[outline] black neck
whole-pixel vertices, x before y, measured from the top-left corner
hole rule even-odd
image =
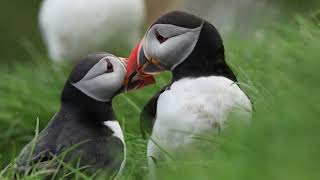
[[[213,76],[211,75],[219,76],[223,76],[237,83],[236,77],[230,68],[225,61],[224,48],[222,40],[217,30],[208,22],[204,21],[202,30],[201,31],[200,36],[194,50],[193,51],[186,60],[176,67],[173,71],[173,81],[179,80],[179,79],[187,77],[192,77]]]
[[[176,81],[186,77],[195,78],[199,77],[216,76],[222,76],[227,78],[237,83],[237,79],[230,68],[226,65],[222,64],[206,63],[208,61],[203,61],[205,62],[200,65],[202,65],[201,67],[193,66],[188,66],[186,62],[186,64],[182,64],[176,68],[172,71],[173,77],[173,81]]]
[[[85,117],[80,119],[83,119],[90,120],[90,122],[102,122],[115,119],[114,114],[112,107],[112,102],[103,102],[97,101],[84,94],[77,89],[69,83],[67,82],[62,93],[61,98],[61,105],[63,108],[72,109],[72,111],[80,114]]]

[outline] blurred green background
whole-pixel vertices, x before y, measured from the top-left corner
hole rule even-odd
[[[256,112],[249,128],[232,127],[216,140],[221,144],[222,149],[213,156],[209,156],[206,162],[180,162],[164,165],[164,179],[221,179],[300,179],[320,179],[320,123],[319,119],[320,113],[320,90],[318,70],[320,66],[320,0],[308,1],[275,1],[268,5],[281,9],[276,16],[268,16],[268,11],[260,11],[245,36],[239,32],[237,28],[233,29],[234,33],[224,34],[227,60],[237,74],[254,103]],[[57,65],[52,63],[47,56],[46,49],[41,39],[38,27],[37,16],[40,0],[25,1],[10,0],[0,0],[0,7],[0,135],[0,169],[6,167],[20,151],[23,146],[33,138],[38,117],[40,121],[40,130],[44,127],[59,107],[59,95],[71,67],[70,65]],[[170,78],[170,73],[157,77],[157,84],[138,91],[118,96],[114,101],[114,109],[124,129],[128,148],[128,160],[123,179],[142,179],[146,172],[146,160],[145,156],[146,142],[140,137],[138,119],[141,108],[144,104],[159,88],[167,83]],[[13,179],[11,168],[0,172],[0,179]],[[38,175],[30,175],[29,179],[39,179]]]
[[[45,48],[41,40],[38,23],[38,11],[40,4],[40,0],[23,1],[15,0],[2,0],[0,3],[0,26],[1,30],[0,39],[0,51],[1,55],[0,60],[3,61],[10,61],[14,60],[27,61],[30,56],[26,49],[27,44],[31,44],[41,52],[45,52]]]

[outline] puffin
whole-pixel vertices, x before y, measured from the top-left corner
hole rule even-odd
[[[111,177],[117,177],[121,172],[125,165],[126,159],[126,148],[123,133],[120,124],[116,119],[115,114],[112,108],[112,101],[113,97],[122,92],[126,73],[126,59],[117,57],[108,53],[98,53],[89,55],[81,60],[74,68],[66,82],[62,91],[60,101],[60,108],[45,128],[39,133],[37,137],[24,147],[15,162],[16,169],[19,174],[22,172],[29,173],[33,167],[48,169],[55,171],[59,167],[54,158],[66,153],[63,162],[72,164],[75,167],[84,168],[85,172],[91,174],[99,172],[107,175]]]
[[[74,63],[82,57],[86,56],[88,54],[106,50],[107,48],[110,53],[119,53],[125,51],[130,51],[135,45],[141,35],[141,29],[144,24],[145,14],[145,5],[144,0],[89,0],[43,0],[40,6],[38,18],[40,29],[44,42],[47,47],[50,58],[56,62],[70,62]],[[127,35],[124,38],[118,35],[122,33]],[[116,39],[117,44],[109,42],[115,42]]]
[[[140,126],[142,135],[149,138],[147,149],[147,157],[151,175],[150,179],[155,179],[157,163],[169,160],[184,160],[189,149],[195,147],[201,152],[206,150],[207,145],[197,137],[216,137],[229,125],[231,117],[246,124],[250,122],[252,111],[252,104],[249,98],[246,94],[240,87],[236,76],[225,60],[225,53],[223,41],[217,29],[209,22],[199,17],[189,13],[181,11],[171,11],[158,18],[149,28],[141,41],[132,52],[128,61],[126,80],[129,84],[141,84],[144,78],[150,75],[155,75],[163,71],[171,71],[172,75],[172,81],[158,92],[147,102],[142,111],[140,117]]]

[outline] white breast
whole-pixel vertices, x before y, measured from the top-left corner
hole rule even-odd
[[[157,115],[151,138],[159,145],[169,151],[179,151],[194,141],[193,135],[201,135],[205,136],[215,134],[220,130],[226,127],[226,123],[229,115],[234,112],[241,116],[241,120],[246,119],[250,119],[252,107],[249,99],[239,87],[232,81],[224,77],[211,76],[192,79],[182,79],[172,84],[170,90],[167,90],[160,95],[157,106]],[[157,151],[153,144],[149,142],[148,149],[148,155],[157,156],[154,151]]]
[[[137,42],[140,36],[140,28],[144,21],[144,0],[58,0],[44,0],[41,7],[39,15],[40,26],[45,40],[48,47],[49,53],[54,60],[60,60],[65,59],[72,60],[83,56],[89,53],[93,53],[99,51],[107,51],[112,53],[112,50],[118,48],[132,46]]]

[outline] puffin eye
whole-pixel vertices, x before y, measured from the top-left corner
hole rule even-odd
[[[106,73],[109,73],[114,72],[113,66],[109,59],[106,59],[107,63],[107,69]]]
[[[157,39],[160,43],[161,44],[167,40],[168,38],[163,37],[158,31],[155,31],[155,35]]]

